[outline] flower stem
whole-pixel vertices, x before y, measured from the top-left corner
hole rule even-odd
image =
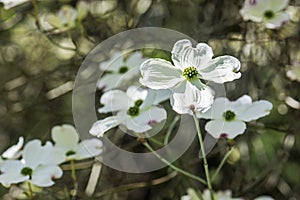
[[[214,174],[212,176],[211,181],[213,182],[214,180],[217,176],[225,163],[225,162],[228,158],[232,152],[233,148],[231,148],[225,155],[222,160]]]
[[[28,184],[29,196],[30,200],[33,200],[34,198],[32,187],[30,182],[28,182]]]
[[[71,192],[72,199],[76,199],[78,189],[78,185],[77,180],[75,167],[73,158],[70,162],[71,166],[71,170],[72,178],[74,186],[73,190]]]
[[[167,160],[164,158],[153,149],[149,144],[150,143],[144,142],[143,141],[143,145],[150,151],[158,158],[163,162],[169,166],[171,168],[179,173],[180,173],[191,178],[200,182],[204,184],[206,184],[206,181],[201,178],[194,175],[186,171],[175,166]]]
[[[206,157],[206,154],[204,146],[202,137],[200,128],[198,119],[194,113],[193,116],[193,117],[196,127],[199,140],[201,152],[203,157],[203,162],[206,178],[208,188],[210,192],[211,200],[215,200],[213,193],[213,191],[210,178],[209,169]]]
[[[37,28],[40,30],[41,26],[40,27],[40,22],[38,14],[38,10],[37,1],[36,0],[32,0],[32,4],[34,8],[34,16],[36,23]]]
[[[167,145],[169,141],[169,139],[171,135],[172,131],[174,128],[176,124],[179,119],[179,118],[178,114],[174,119],[173,121],[170,125],[167,131],[166,135],[164,139],[164,145]]]

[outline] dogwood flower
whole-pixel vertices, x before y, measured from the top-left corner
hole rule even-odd
[[[101,140],[95,138],[91,139],[87,139],[82,141],[79,143],[79,138],[78,134],[76,130],[72,125],[65,124],[61,126],[56,126],[52,128],[51,135],[52,138],[55,143],[54,148],[55,155],[56,154],[61,154],[65,156],[65,160],[80,160],[89,158],[94,157],[100,154],[101,154],[103,144]]]
[[[99,79],[97,86],[100,89],[104,89],[102,90],[107,91],[117,87],[120,83],[124,84],[123,80],[124,81],[127,81],[132,79],[134,76],[138,75],[139,71],[138,68],[143,61],[147,60],[141,56],[143,56],[141,52],[135,52],[129,55],[127,59],[125,58],[123,53],[121,52],[115,52],[115,53],[110,60],[103,62],[101,62],[99,66],[102,71],[104,71],[109,72]]]
[[[161,102],[169,98],[169,94],[163,91],[155,92],[150,90],[139,88],[136,86],[131,86],[127,89],[126,93],[120,90],[112,90],[105,93],[101,96],[100,102],[105,105],[97,111],[100,113],[117,112],[115,116],[108,117],[104,119],[95,122],[90,130],[90,134],[100,137],[102,137],[104,133],[110,129],[115,127],[121,124],[125,126],[130,130],[135,132],[140,133],[150,130],[153,123],[158,123],[166,119],[166,113],[165,109],[157,107],[156,105]]]
[[[240,11],[240,14],[243,16],[244,20],[250,20],[256,22],[263,22],[267,28],[272,29],[278,28],[282,26],[285,22],[289,21],[290,17],[288,13],[283,11],[283,10],[288,4],[289,0],[246,0],[243,7]]]
[[[252,121],[265,116],[269,114],[272,108],[272,105],[269,101],[263,100],[252,102],[251,96],[245,95],[234,101],[230,101],[226,98],[216,98],[212,106],[207,112],[197,115],[199,118],[212,119],[212,120],[205,124],[205,130],[214,137],[217,138],[223,137],[232,139],[241,134],[245,132],[246,126],[246,122]]]
[[[212,103],[213,92],[200,80],[212,81],[218,83],[222,83],[235,80],[241,77],[241,73],[238,72],[240,68],[240,61],[234,57],[225,55],[212,59],[213,53],[211,47],[203,43],[198,43],[194,49],[190,40],[184,39],[176,42],[171,52],[174,65],[167,61],[159,58],[149,59],[142,63],[140,67],[142,78],[140,78],[140,83],[152,89],[169,89],[174,93],[173,97],[174,101],[170,101],[175,111],[178,106],[174,107],[173,103],[182,102],[182,95],[176,95],[176,93],[187,94],[192,90],[201,100],[198,101],[198,110],[206,111]],[[179,113],[183,114],[185,113],[179,112]]]
[[[42,187],[47,187],[53,185],[54,183],[52,179],[59,178],[61,177],[63,173],[61,169],[57,165],[59,159],[49,159],[52,153],[53,147],[51,142],[47,142],[43,147],[40,140],[32,140],[26,144],[22,153],[23,160],[8,160],[3,163],[0,168],[1,173],[0,176],[0,183],[6,186],[13,184],[24,182],[24,181],[28,181],[35,185]]]

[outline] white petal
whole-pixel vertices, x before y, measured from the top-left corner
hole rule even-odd
[[[167,115],[166,111],[165,109],[154,106],[149,109],[144,111],[142,109],[141,112],[137,117],[134,117],[132,118],[134,122],[138,125],[144,126],[149,125],[150,125],[153,123],[158,123],[166,119]]]
[[[52,147],[53,149],[52,143],[48,141],[44,146],[42,146],[41,141],[36,139],[35,140],[29,141],[25,146],[23,152],[23,158],[25,161],[26,165],[33,169],[34,169],[39,165],[44,163],[47,159],[48,155],[52,152]]]
[[[253,199],[255,200],[274,200],[274,198],[270,196],[261,196],[259,197]]]
[[[5,151],[2,155],[3,158],[12,159],[18,158],[20,155],[20,151],[23,146],[24,142],[24,138],[23,137],[19,137],[18,142],[17,144],[12,146]]]
[[[267,19],[265,20],[266,26],[267,28],[274,29],[278,28],[284,25],[284,23],[285,23],[290,20],[290,18],[289,14],[288,14],[284,12],[280,12],[276,13],[274,17],[271,19]]]
[[[282,10],[286,7],[287,7],[287,6],[289,2],[289,0],[271,0],[270,2],[270,6],[271,10],[275,11],[276,12]]]
[[[51,135],[52,138],[55,143],[55,146],[57,146],[65,148],[69,150],[73,149],[77,144],[79,141],[79,136],[76,130],[72,125],[65,124],[61,126],[56,126],[52,128]]]
[[[91,129],[89,131],[90,134],[99,137],[103,137],[103,134],[110,129],[115,127],[119,125],[120,123],[120,122],[119,118],[115,116],[110,116],[112,117],[108,117],[102,120],[97,121],[93,124]]]
[[[223,113],[226,111],[229,104],[229,100],[226,98],[223,97],[215,99],[210,109],[204,113],[198,113],[197,116],[198,118],[211,119],[222,119],[223,117]]]
[[[246,129],[246,125],[244,122],[240,121],[232,121],[228,122],[224,120],[220,120],[219,119],[215,120],[212,120],[205,124],[205,130],[215,138],[226,137],[230,139],[232,139],[241,134],[244,133],[245,129]]]
[[[166,89],[158,90],[149,89],[148,92],[148,94],[142,105],[140,107],[141,109],[145,109],[153,105],[158,105],[160,103],[169,99],[171,95],[171,91]]]
[[[7,160],[9,161],[5,161],[1,167],[0,183],[4,185],[7,185],[19,183],[29,179],[29,176],[25,176],[21,174],[21,170],[25,167],[26,167],[21,161],[17,160]]]
[[[247,95],[243,95],[243,96],[237,99],[236,101],[232,102],[234,106],[245,105],[250,104],[252,103],[252,99],[251,97]]]
[[[122,75],[123,74],[115,73],[109,73],[111,74],[106,74],[98,80],[97,85],[98,88],[102,90],[107,91],[118,87],[118,84],[117,84],[120,79],[121,79]]]
[[[203,79],[211,81],[218,83],[222,83],[232,81],[241,77],[241,73],[237,71],[239,71],[241,64],[239,60],[234,57],[224,55],[226,56],[222,56],[215,58],[208,63],[207,66],[200,71],[200,75],[201,75]]]
[[[102,108],[98,109],[98,112],[101,113],[105,113],[117,111],[122,110],[126,110],[131,106],[132,106],[134,102],[126,95],[126,93],[120,90],[112,90],[105,93],[101,96],[100,103],[105,105]]]
[[[127,96],[134,101],[139,100],[145,100],[147,96],[148,92],[147,89],[144,89],[140,87],[136,86],[131,86],[127,89],[126,94]],[[128,108],[130,107],[129,105]]]
[[[172,53],[172,61],[174,62],[175,66],[179,67],[183,70],[188,67],[192,67],[191,66],[195,67],[200,70],[201,69],[203,65],[204,66],[211,60],[213,56],[213,52],[211,48],[211,47],[204,43],[198,43],[196,47],[197,48],[193,48],[191,41],[187,39],[182,39],[184,40],[180,40],[175,43],[171,53]]]
[[[171,103],[173,110],[180,114],[188,114],[192,115],[194,113],[192,112],[201,113],[207,111],[211,106],[213,102],[213,93],[209,87],[205,86],[204,86],[202,90],[200,90],[196,87],[190,84],[187,84],[186,91],[183,93],[174,93],[171,99]]]
[[[272,108],[272,103],[271,103],[268,101],[262,100],[254,102],[252,105],[245,106],[245,109],[241,110],[238,111],[240,112],[235,114],[237,115],[236,118],[248,122],[265,116],[270,114],[270,112]]]
[[[55,165],[41,165],[33,172],[31,182],[35,185],[39,186],[40,187],[48,187],[54,185],[54,183],[52,179],[56,179],[61,177],[63,173],[63,172],[60,167],[59,167]]]
[[[142,63],[140,67],[142,78],[140,78],[140,83],[143,85],[148,87],[152,89],[169,89],[177,86],[181,81],[185,80],[182,74],[181,70],[175,67],[169,62],[165,60],[156,58],[157,59],[149,59]]]
[[[19,1],[13,0],[1,0],[0,3],[1,1],[4,5],[4,9],[8,10],[9,9],[15,7],[28,1],[29,0],[17,0]]]
[[[98,155],[102,152],[103,148],[103,144],[101,140],[94,138],[92,139],[90,139],[84,140],[80,143],[75,151],[76,151],[76,153],[74,159],[79,160],[85,159],[97,156]]]
[[[135,52],[131,54],[125,62],[127,67],[130,69],[136,68],[137,67],[147,59],[143,58],[143,54],[140,52]]]
[[[122,60],[124,60],[123,53],[119,51],[117,51],[113,54],[112,58],[106,61],[104,61],[99,64],[99,68],[104,71],[107,71],[118,72],[120,67],[122,67],[124,65],[124,61]]]
[[[251,20],[255,22],[262,22],[264,12],[269,9],[269,1],[267,0],[246,0],[243,7],[240,11],[240,14],[243,16],[244,20]]]

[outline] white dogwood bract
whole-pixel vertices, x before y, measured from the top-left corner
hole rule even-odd
[[[174,110],[179,112],[181,114],[187,114],[189,111],[182,113],[183,109],[178,109],[178,105],[174,107],[174,103],[178,103],[183,101],[181,95],[176,95],[176,93],[185,94],[189,93],[192,89],[197,96],[201,96],[200,101],[197,97],[198,107],[205,111],[212,103],[212,98],[213,94],[202,80],[211,81],[218,83],[223,83],[237,79],[241,77],[239,70],[240,68],[240,61],[234,57],[225,55],[212,59],[213,53],[211,47],[204,43],[199,43],[193,48],[191,41],[184,39],[176,42],[173,47],[171,54],[174,65],[170,62],[162,59],[156,58],[149,59],[142,63],[140,67],[142,78],[140,78],[140,83],[152,89],[170,89],[173,93],[173,101],[171,101]],[[203,95],[206,94],[207,98]]]
[[[140,88],[136,86],[131,86],[127,89],[126,93],[120,90],[112,90],[105,93],[101,97],[100,101],[104,106],[98,110],[100,114],[103,113],[116,112],[116,115],[95,122],[90,130],[90,134],[100,137],[102,137],[104,133],[110,129],[115,127],[121,124],[125,126],[130,130],[135,132],[140,133],[150,130],[152,123],[158,123],[166,119],[166,110],[155,105],[169,98],[169,94],[165,92],[160,92],[156,93],[151,92],[146,89]]]
[[[243,7],[240,11],[240,14],[243,16],[244,20],[250,20],[256,22],[263,22],[267,28],[272,29],[278,28],[280,27],[286,22],[290,20],[290,17],[288,13],[284,11],[284,8],[287,7],[289,0],[246,0]]]
[[[211,108],[207,112],[197,115],[197,117],[207,119],[211,119],[211,121],[207,122],[205,126],[205,130],[214,137],[217,138],[224,137],[232,139],[241,134],[245,132],[246,126],[246,122],[252,121],[265,116],[269,114],[272,108],[272,105],[269,101],[263,100],[252,102],[251,96],[245,95],[234,101],[230,101],[226,98],[216,98]]]
[[[61,126],[56,126],[52,128],[51,135],[52,139],[55,143],[54,148],[55,155],[59,154],[64,156],[65,157],[64,161],[67,160],[80,160],[89,158],[97,156],[102,153],[102,150],[103,144],[101,140],[95,138],[91,139],[87,139],[80,142],[79,141],[79,136],[76,130],[72,125],[65,124]]]
[[[1,173],[0,178],[0,183],[8,187],[11,184],[22,183],[20,182],[28,181],[35,185],[42,187],[48,187],[54,184],[53,179],[62,177],[63,172],[57,164],[60,162],[60,158],[54,159],[56,158],[49,159],[53,153],[53,146],[51,142],[48,142],[44,145],[42,145],[40,140],[32,140],[26,144],[22,153],[22,160],[8,160],[3,163],[0,168]]]
[[[20,157],[21,155],[21,150],[24,144],[24,137],[19,137],[18,142],[18,143],[10,147],[2,153],[2,158],[7,159],[16,159]]]
[[[131,54],[126,59],[123,53],[118,51],[113,54],[113,55],[111,59],[107,61],[101,62],[99,66],[102,71],[109,72],[100,78],[97,84],[97,87],[106,91],[110,90],[118,86],[118,84],[122,83],[123,85],[123,81],[127,81],[130,80],[139,73],[139,69],[138,68],[141,63],[146,60],[143,56],[141,52],[135,52]]]

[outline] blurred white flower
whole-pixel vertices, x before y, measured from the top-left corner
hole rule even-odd
[[[107,61],[103,62],[101,62],[99,66],[102,71],[109,72],[104,75],[104,76],[100,78],[97,84],[97,87],[106,91],[116,88],[121,84],[124,85],[124,81],[128,81],[132,79],[134,77],[139,74],[139,70],[138,68],[142,62],[143,62],[147,59],[142,57],[143,56],[141,52],[135,52],[129,55],[129,56],[126,60],[122,52],[115,52],[111,59]]]
[[[218,83],[222,83],[235,80],[241,77],[241,73],[238,72],[240,68],[240,64],[239,60],[231,56],[222,56],[212,59],[213,53],[211,47],[203,43],[198,43],[194,49],[190,40],[184,39],[176,42],[172,50],[172,60],[174,64],[162,59],[156,58],[146,60],[140,67],[142,78],[140,79],[140,83],[152,89],[170,89],[175,95],[173,95],[173,101],[171,101],[174,110],[181,114],[186,114],[191,112],[189,111],[178,107],[185,107],[185,105],[177,105],[183,102],[190,102],[187,98],[184,101],[185,96],[175,94],[178,93],[183,94],[183,93],[187,94],[192,91],[197,94],[193,95],[197,97],[192,99],[198,101],[197,110],[202,112],[208,109],[212,103],[213,93],[200,79],[208,81],[212,81]]]
[[[49,159],[52,153],[53,147],[51,142],[47,142],[43,147],[40,140],[32,140],[26,144],[22,153],[23,160],[8,160],[3,163],[0,168],[1,173],[0,178],[0,183],[5,186],[9,186],[11,184],[22,183],[20,182],[28,181],[35,185],[42,187],[48,187],[54,184],[53,179],[62,177],[63,171],[57,165],[60,159]]]
[[[22,4],[29,1],[30,0],[0,0],[0,3],[3,3],[4,5],[4,9],[5,9],[7,10]]]
[[[240,11],[240,14],[243,16],[244,20],[250,20],[256,22],[263,22],[267,28],[272,29],[278,28],[280,27],[285,23],[290,20],[290,17],[288,13],[282,10],[288,5],[289,0],[246,0],[243,7]]]
[[[46,20],[47,20],[49,24],[55,28],[59,29],[62,31],[69,30],[67,29],[74,28],[76,25],[76,21],[78,14],[76,10],[72,7],[68,5],[65,5],[61,7],[57,14],[49,14],[46,16]]]
[[[16,159],[20,157],[21,155],[21,150],[24,144],[24,139],[23,137],[19,137],[18,142],[18,143],[10,147],[5,151],[2,154],[2,158],[7,159]]]
[[[108,117],[104,119],[95,122],[90,130],[90,134],[100,137],[108,130],[121,124],[125,125],[128,129],[140,133],[150,130],[152,123],[158,123],[166,119],[166,113],[165,109],[157,107],[156,105],[161,102],[169,98],[169,93],[165,91],[158,91],[158,92],[140,88],[136,86],[130,86],[126,93],[120,90],[112,90],[107,92],[103,94],[100,100],[101,104],[105,105],[97,111],[100,113],[117,112],[115,116]]]
[[[272,108],[272,105],[269,101],[263,100],[252,102],[251,96],[245,95],[234,101],[230,101],[226,98],[217,98],[214,102],[211,108],[206,112],[202,114],[197,115],[198,118],[212,119],[211,121],[207,122],[205,126],[205,130],[214,137],[217,138],[223,137],[232,139],[241,134],[245,132],[246,126],[246,122],[252,121],[265,116],[269,114]]]
[[[59,154],[64,155],[65,158],[64,161],[71,160],[80,160],[89,158],[94,157],[100,154],[101,154],[103,144],[101,140],[95,138],[91,139],[87,139],[82,141],[79,143],[79,138],[78,134],[76,130],[72,125],[65,124],[61,126],[56,126],[52,128],[51,135],[52,138],[55,143],[54,148],[55,155]]]

